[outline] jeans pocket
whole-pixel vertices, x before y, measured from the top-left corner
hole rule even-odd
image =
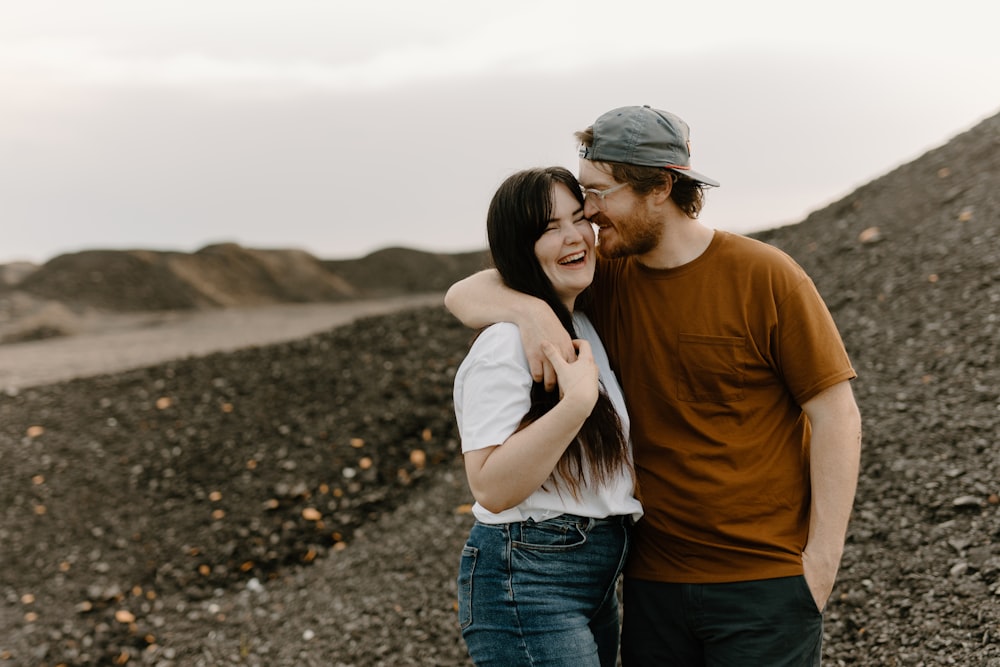
[[[467,545],[463,547],[459,569],[458,584],[458,618],[460,626],[463,630],[473,623],[472,607],[473,577],[478,555],[478,549]]]
[[[558,517],[546,521],[538,522],[528,520],[520,523],[519,528],[512,542],[512,546],[517,549],[524,549],[536,551],[565,551],[580,548],[587,542],[587,534],[577,521],[568,521]]]

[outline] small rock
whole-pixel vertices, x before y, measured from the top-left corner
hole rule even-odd
[[[135,622],[136,618],[129,610],[122,609],[115,612],[115,620],[123,624],[129,624]]]
[[[882,240],[881,230],[876,226],[866,228],[858,235],[858,241],[864,244],[868,244],[875,243]]]

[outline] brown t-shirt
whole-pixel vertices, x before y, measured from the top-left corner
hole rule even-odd
[[[810,278],[790,257],[772,246],[735,234],[717,231],[708,249],[694,261],[673,269],[649,269],[632,258],[600,262],[588,311],[602,338],[624,391],[631,420],[639,487],[646,515],[637,525],[635,547],[626,571],[629,576],[657,581],[696,583],[741,581],[802,574],[801,553],[807,538],[810,495],[809,470],[809,424],[800,406],[827,388],[856,376],[833,320]]]

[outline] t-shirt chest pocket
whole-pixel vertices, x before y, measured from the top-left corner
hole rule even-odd
[[[727,402],[743,400],[745,391],[746,357],[744,337],[716,336],[688,333],[680,333],[678,352],[678,374],[677,383],[678,399],[682,401],[705,402]]]

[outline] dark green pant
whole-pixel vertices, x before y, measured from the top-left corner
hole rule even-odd
[[[623,605],[622,663],[624,667],[742,667],[755,666],[778,667],[819,667],[822,649],[823,618],[802,575],[757,581],[711,584],[674,584],[626,578],[624,582]]]

